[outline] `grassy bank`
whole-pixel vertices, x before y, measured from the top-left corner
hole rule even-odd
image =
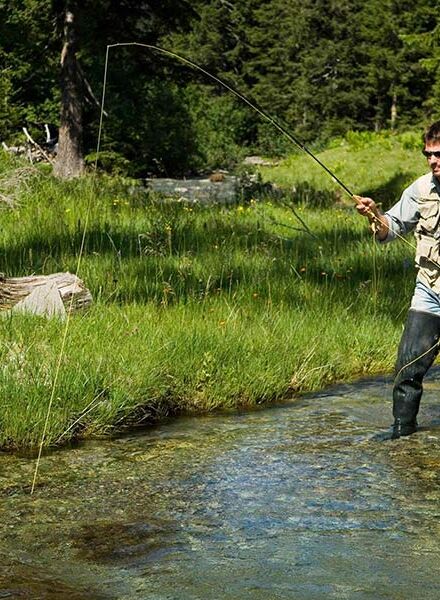
[[[386,132],[379,134],[368,132],[350,132],[345,138],[335,138],[329,146],[319,153],[319,159],[334,172],[337,177],[342,180],[354,194],[371,196],[386,209],[398,199],[403,189],[417,177],[426,171],[426,161],[421,154],[421,136],[419,132],[409,132],[397,134]],[[331,202],[335,197],[345,201],[349,198],[342,189],[336,186],[332,179],[307,155],[298,151],[275,167],[262,169],[264,177],[272,181],[276,181],[287,188],[294,188],[297,200],[301,199],[305,202],[318,204],[324,201]]]
[[[378,248],[354,210],[341,204],[325,208],[311,208],[301,203],[294,208],[308,226],[307,232],[290,208],[265,200],[227,208],[194,206],[151,199],[128,184],[102,179],[92,184],[87,180],[62,184],[45,175],[36,175],[19,187],[17,207],[2,210],[0,270],[10,276],[75,270],[86,220],[85,246],[79,273],[96,299],[92,309],[71,319],[52,407],[46,444],[61,444],[72,438],[103,434],[179,412],[251,406],[367,374],[390,370],[414,280],[411,250],[400,243]],[[52,390],[65,325],[59,321],[13,315],[0,320],[0,359],[1,363],[0,447],[35,447],[40,441]],[[317,181],[310,177],[309,188],[320,196],[321,173]],[[3,163],[4,177],[13,164]],[[413,150],[413,162],[420,163],[419,155]]]

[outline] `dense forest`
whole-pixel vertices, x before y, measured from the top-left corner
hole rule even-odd
[[[0,0],[0,142],[19,143],[24,125],[36,139],[43,139],[45,122],[59,129],[62,156],[78,158],[77,171],[94,159],[99,127],[107,45],[128,42],[160,46],[191,60],[246,95],[305,142],[319,145],[350,130],[414,129],[439,116],[440,80],[439,20],[437,4],[415,0],[181,0],[82,0]],[[188,174],[215,167],[229,167],[246,153],[282,154],[288,148],[276,130],[230,92],[176,58],[139,46],[118,46],[109,51],[101,157],[104,168],[132,176]]]

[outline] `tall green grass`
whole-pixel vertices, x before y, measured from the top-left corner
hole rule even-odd
[[[253,406],[323,387],[329,383],[390,370],[414,279],[411,250],[398,243],[379,248],[372,240],[364,221],[350,207],[311,208],[298,203],[294,210],[268,199],[230,206],[202,206],[151,197],[133,183],[102,178],[62,183],[45,174],[34,176],[20,187],[17,208],[2,210],[0,271],[10,276],[76,270],[85,227],[85,241],[79,274],[96,299],[90,311],[72,317],[55,389],[54,383],[65,327],[64,322],[14,314],[0,319],[0,397],[0,446],[7,448],[35,448],[40,442],[51,395],[53,399],[45,445],[63,444],[74,438],[107,434],[173,414]],[[305,231],[294,212],[306,222],[309,232]]]

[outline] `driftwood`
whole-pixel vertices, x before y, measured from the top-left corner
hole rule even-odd
[[[25,312],[49,317],[56,316],[64,318],[69,310],[75,311],[88,307],[92,302],[92,297],[90,292],[79,278],[69,272],[64,273],[57,273],[45,276],[33,276],[14,278],[0,277],[0,311]]]

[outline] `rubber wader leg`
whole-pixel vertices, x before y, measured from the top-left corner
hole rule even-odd
[[[426,373],[431,366],[439,350],[437,342],[440,336],[440,317],[429,313],[410,310],[398,350],[393,393],[393,415],[395,419],[392,434],[392,439],[412,434],[417,430],[417,423],[416,419],[423,390],[422,382]]]

